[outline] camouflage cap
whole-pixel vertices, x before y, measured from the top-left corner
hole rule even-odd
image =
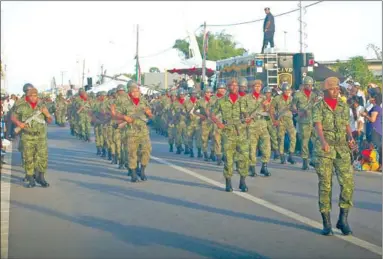
[[[250,82],[250,86],[253,86],[258,85],[262,86],[262,81],[260,80],[254,80]]]
[[[28,89],[33,88],[35,87],[30,83],[25,83],[27,84],[24,84],[23,88],[23,92],[26,93],[27,93]]]
[[[242,77],[239,79],[239,86],[246,86],[247,87],[248,86],[248,82],[246,78]]]
[[[264,86],[263,92],[266,93],[272,93],[272,88],[268,86],[266,86],[265,88]]]
[[[101,91],[97,93],[100,95],[98,96],[106,96],[107,94],[107,92],[105,91]]]
[[[314,81],[312,77],[308,76],[306,76],[305,78],[304,76],[303,83],[303,84],[308,85],[313,85],[314,83]]]
[[[291,85],[285,82],[283,84],[282,82],[281,89],[282,91],[286,91],[291,89]]]
[[[212,93],[213,92],[213,88],[209,87],[206,87],[204,91],[206,93],[210,93],[208,92]]]
[[[133,80],[133,82],[129,84],[128,82],[128,86],[126,87],[128,87],[128,91],[131,92],[135,89],[138,88],[139,88],[137,82],[136,84]]]
[[[81,93],[83,93],[85,92],[84,88],[80,88],[78,91],[79,95]]]
[[[334,77],[329,77],[325,79],[322,90],[324,91],[338,87],[339,87],[340,81],[338,78]]]
[[[128,88],[132,85],[134,84],[137,85],[137,84],[134,80],[130,80],[127,84],[127,88]]]
[[[119,84],[116,89],[116,91],[125,91],[126,93],[126,86],[122,85],[124,84]]]
[[[27,93],[27,96],[32,96],[30,95],[36,94],[37,95],[38,94],[38,90],[35,88],[31,88],[27,91],[26,95]],[[40,95],[42,95],[41,93]]]
[[[219,83],[217,87],[217,89],[226,89],[226,84],[222,82],[223,83]]]

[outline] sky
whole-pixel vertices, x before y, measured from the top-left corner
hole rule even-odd
[[[187,37],[187,29],[194,32],[205,20],[208,25],[207,30],[214,33],[223,30],[233,35],[239,46],[256,53],[260,52],[263,36],[262,30],[263,22],[227,27],[209,27],[209,24],[226,24],[265,18],[264,7],[269,7],[274,15],[298,8],[298,1],[282,2],[275,1],[221,2],[217,1],[151,2],[110,1],[32,2],[11,2],[1,1],[1,58],[7,67],[5,84],[9,92],[21,94],[23,85],[28,81],[33,84],[40,90],[49,88],[54,76],[58,85],[65,83],[80,84],[83,64],[85,59],[85,77],[90,76],[94,77],[101,72],[101,64],[107,70],[107,74],[134,73],[136,45],[136,27],[139,23],[139,53],[142,72],[148,72],[150,67],[157,67],[161,70],[174,68],[179,60],[178,51],[170,49],[176,40]],[[369,58],[375,58],[374,52],[366,50],[367,44],[372,43],[382,48],[382,1],[325,1],[306,9],[304,16],[307,52],[313,52],[317,61],[344,59],[359,55]],[[275,46],[282,49],[286,47],[288,51],[299,51],[299,11],[276,18]],[[303,1],[302,5],[308,5],[316,1]],[[168,50],[159,55],[154,55],[164,50]]]

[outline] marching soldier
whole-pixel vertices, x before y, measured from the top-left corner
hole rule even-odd
[[[190,155],[190,157],[194,158],[193,141],[195,139],[197,149],[201,152],[201,137],[200,135],[201,133],[199,125],[199,117],[194,115],[194,109],[196,105],[198,100],[197,97],[197,93],[196,89],[193,88],[191,91],[191,96],[185,103],[187,118],[187,132],[188,144]]]
[[[36,182],[43,187],[48,187],[49,185],[45,178],[48,162],[47,130],[46,122],[51,124],[52,120],[52,117],[49,113],[47,108],[42,101],[39,101],[37,89],[31,87],[28,91],[24,102],[19,104],[15,109],[12,118],[13,123],[22,131],[21,136],[21,140],[23,148],[23,152],[24,168],[26,173],[27,187],[31,188],[35,186]],[[36,181],[34,176],[36,170]]]
[[[138,161],[140,165],[140,177],[142,181],[146,181],[145,169],[149,162],[150,158],[150,154],[152,149],[150,139],[148,126],[146,125],[147,117],[152,118],[151,110],[149,104],[145,99],[140,97],[140,91],[137,84],[133,83],[129,86],[129,98],[126,105],[121,108],[121,113],[116,116],[128,123],[126,132],[127,136],[127,143],[124,143],[128,152],[128,165],[131,176],[131,182],[138,182],[137,173],[137,167]],[[138,159],[138,152],[140,148],[140,162]]]
[[[66,118],[67,105],[66,101],[61,93],[57,96],[55,112],[56,122],[59,126],[63,127],[65,126]]]
[[[213,123],[213,128],[214,148],[214,153],[217,159],[217,165],[221,165],[223,160],[222,153],[222,129],[219,129],[217,125]],[[222,83],[217,86],[217,93],[211,97],[211,107],[213,108],[216,102],[225,96],[226,92],[226,85]]]
[[[97,93],[97,100],[93,106],[92,120],[94,124],[95,139],[97,151],[96,155],[105,155],[106,153],[106,141],[104,137],[103,131],[103,127],[104,121],[102,120],[102,116],[103,112],[107,109],[106,97],[107,93],[104,91],[102,91]]]
[[[340,214],[336,227],[341,230],[344,235],[348,235],[353,234],[347,221],[349,210],[353,205],[352,200],[354,189],[353,169],[351,165],[350,150],[355,144],[349,122],[350,113],[348,105],[340,100],[338,97],[340,89],[339,84],[339,78],[331,77],[326,79],[323,86],[324,98],[316,104],[313,110],[313,121],[318,137],[315,144],[315,148],[317,156],[316,170],[319,181],[319,209],[322,216],[323,224],[322,235],[333,235],[330,217],[332,186],[332,177],[334,168],[337,175],[340,186],[340,196],[339,200]]]
[[[245,115],[245,119],[248,126],[247,129],[248,136],[247,138],[250,144],[250,168],[249,166],[250,176],[256,176],[255,168],[256,164],[257,150],[259,141],[261,142],[260,149],[262,153],[262,167],[260,173],[266,176],[270,176],[267,167],[267,163],[269,162],[271,149],[270,144],[270,137],[267,129],[266,116],[264,104],[267,101],[265,96],[261,94],[262,84],[261,80],[255,80],[250,83],[250,88],[251,86],[253,92],[241,100],[247,112]]]
[[[302,169],[307,171],[309,168],[308,157],[309,159],[309,141],[312,137],[313,126],[312,121],[312,108],[314,104],[316,99],[316,95],[312,92],[312,88],[314,81],[310,76],[306,76],[303,81],[303,90],[295,94],[293,100],[293,110],[298,113],[298,118],[299,130],[301,137],[301,155],[303,160],[303,164]]]
[[[246,96],[246,95],[248,91],[248,82],[246,78],[242,77],[239,80],[239,96],[242,97]]]
[[[212,129],[212,124],[210,119],[209,112],[212,106],[211,96],[213,92],[213,88],[208,87],[204,89],[204,97],[197,101],[197,103],[195,109],[196,113],[195,113],[200,119],[201,138],[202,144],[202,150],[204,157],[204,161],[209,161],[208,150],[208,146],[209,136]],[[202,155],[198,149],[198,157],[202,157]]]
[[[80,139],[82,139],[88,142],[90,142],[90,126],[91,128],[90,122],[91,120],[89,114],[91,103],[91,102],[85,90],[81,88],[79,91],[79,96],[75,101],[75,107],[79,125],[79,131]]]
[[[172,109],[173,103],[177,102],[177,94],[174,90],[170,95],[170,101],[168,102],[164,102],[164,111],[165,117],[164,115],[165,122],[166,120],[168,124],[167,128],[167,132],[169,147],[169,152],[173,152],[173,148],[175,141],[176,132],[175,125],[176,115],[174,110]]]
[[[277,135],[277,131],[273,124],[271,119],[270,116],[270,110],[272,99],[273,99],[272,94],[272,88],[266,86],[263,90],[266,99],[264,102],[265,112],[269,113],[267,114],[265,118],[267,124],[267,128],[269,133],[271,146],[271,149],[274,153],[274,160],[279,159],[279,151]]]
[[[295,150],[296,140],[296,131],[293,122],[293,116],[291,110],[292,97],[291,96],[291,86],[284,82],[281,87],[283,94],[275,97],[271,104],[270,113],[272,121],[274,126],[278,127],[278,134],[279,150],[282,164],[286,163],[284,152],[284,143],[285,137],[286,131],[290,139],[289,156],[287,161],[294,165],[293,154]]]
[[[246,113],[246,109],[239,100],[238,87],[238,83],[236,79],[231,79],[228,84],[230,93],[217,102],[213,109],[212,118],[219,128],[223,130],[223,136],[225,159],[224,171],[223,173],[226,180],[226,191],[230,192],[233,190],[231,182],[231,178],[233,173],[233,156],[237,153],[240,178],[240,183],[239,188],[243,193],[248,191],[245,180],[245,179],[248,174],[248,168],[249,148],[246,131],[246,125],[241,122],[241,118],[244,113]],[[217,118],[217,115],[221,115],[222,121]]]
[[[176,121],[175,125],[176,131],[176,141],[175,139],[177,150],[176,154],[180,154],[183,150],[182,144],[183,145],[184,143],[185,149],[185,154],[189,154],[188,146],[187,142],[186,123],[185,95],[185,91],[184,89],[180,89],[178,93],[178,100],[172,104],[172,109],[175,111],[176,115]]]

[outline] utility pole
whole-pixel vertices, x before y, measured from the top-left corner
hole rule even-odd
[[[101,66],[101,70],[100,83],[101,85],[103,82],[104,74],[103,63]]]
[[[83,70],[82,77],[81,88],[83,88],[84,84],[85,69],[85,58],[83,61]]]
[[[206,21],[204,22],[203,39],[203,52],[202,69],[202,84],[204,88],[200,90],[203,90],[205,88],[205,84],[206,70],[206,51],[205,44],[207,44],[206,39]]]
[[[139,63],[138,57],[139,51],[139,26],[137,23],[137,28],[136,45],[136,81],[139,85],[141,82],[138,82],[140,77],[139,72],[140,74]]]
[[[63,86],[63,81],[64,73],[67,71],[61,71],[61,80],[62,78],[61,82],[61,86]]]
[[[300,30],[300,53],[303,53],[303,22],[302,18],[303,20],[302,13],[302,1],[299,1],[299,8],[300,16],[299,14]]]

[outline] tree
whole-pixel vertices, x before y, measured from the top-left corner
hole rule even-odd
[[[338,61],[334,66],[334,70],[346,77],[350,77],[355,81],[359,82],[360,83],[362,88],[368,87],[367,86],[369,82],[378,83],[380,80],[374,76],[372,72],[369,70],[367,62],[366,62],[362,56],[355,56],[357,57],[352,57],[348,62],[342,63]]]
[[[151,67],[149,70],[150,73],[160,73],[160,70],[156,67]]]
[[[208,48],[207,59],[210,60],[215,61],[232,57],[241,55],[247,51],[243,48],[238,48],[237,44],[234,40],[232,35],[228,34],[223,31],[215,34],[210,34],[208,40]],[[179,51],[184,55],[186,59],[190,58],[189,53],[189,43],[185,40],[177,39],[173,47]],[[200,33],[196,38],[201,54],[203,53],[202,49],[203,45],[203,33]]]

